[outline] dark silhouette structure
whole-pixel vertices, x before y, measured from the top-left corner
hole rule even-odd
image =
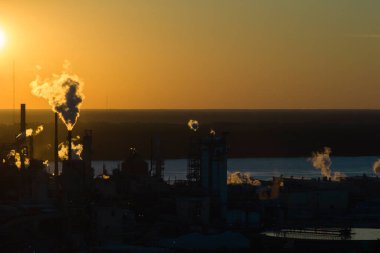
[[[192,133],[189,151],[188,180],[164,180],[162,176],[163,164],[159,142],[151,141],[151,166],[137,148],[126,148],[125,158],[120,167],[113,168],[112,173],[104,167],[103,172],[95,176],[92,166],[93,152],[93,132],[87,129],[82,137],[83,151],[81,157],[72,156],[67,160],[62,161],[62,173],[58,174],[58,160],[54,161],[54,176],[50,174],[46,164],[32,156],[33,142],[24,137],[22,141],[17,140],[2,152],[3,161],[0,165],[0,246],[4,252],[112,252],[116,251],[191,252],[202,250],[232,252],[266,252],[281,251],[308,252],[336,249],[375,252],[379,245],[377,240],[370,238],[358,239],[359,228],[370,228],[372,234],[380,233],[376,228],[380,226],[380,199],[378,195],[380,188],[380,180],[374,176],[346,177],[338,181],[323,179],[285,178],[281,176],[268,181],[247,180],[243,182],[227,184],[227,158],[229,151],[226,133]],[[25,106],[22,106],[22,117],[20,129],[26,131]],[[16,150],[11,156],[8,149]],[[58,136],[55,130],[54,139]],[[22,165],[22,155],[25,159]]]

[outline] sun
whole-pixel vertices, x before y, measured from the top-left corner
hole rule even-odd
[[[3,30],[0,29],[0,49],[4,47],[6,41],[5,32],[4,34]]]

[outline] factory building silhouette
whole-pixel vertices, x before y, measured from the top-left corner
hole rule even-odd
[[[26,106],[21,104],[20,136],[2,152],[3,161],[0,165],[0,247],[6,252],[24,252],[28,249],[45,252],[128,252],[147,250],[166,252],[190,252],[198,250],[241,252],[266,252],[287,248],[290,240],[294,250],[305,251],[322,250],[339,244],[342,249],[353,248],[361,250],[364,246],[374,251],[379,245],[377,240],[350,240],[359,232],[352,232],[351,226],[380,226],[379,179],[364,176],[343,179],[339,182],[326,179],[312,179],[275,177],[270,181],[262,181],[258,183],[227,183],[228,134],[213,131],[205,135],[193,130],[188,140],[189,146],[187,180],[164,180],[165,165],[161,150],[162,144],[158,135],[152,136],[150,143],[151,154],[140,154],[136,148],[125,147],[125,160],[111,172],[105,167],[100,175],[95,175],[92,165],[93,141],[97,134],[85,129],[81,139],[83,150],[80,157],[75,156],[71,149],[72,133],[70,128],[67,133],[68,153],[66,159],[60,161],[58,155],[58,114],[51,115],[54,119],[54,171],[48,174],[45,161],[36,160],[33,153],[36,136],[23,134],[27,132]],[[15,150],[10,156],[9,150]],[[321,245],[320,241],[329,243]],[[262,233],[269,230],[274,232]]]

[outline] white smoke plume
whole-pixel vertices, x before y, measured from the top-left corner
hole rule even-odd
[[[376,174],[380,172],[380,159],[376,161],[375,161],[373,165],[373,172]]]
[[[234,185],[246,184],[254,186],[260,186],[261,184],[261,182],[259,180],[255,179],[248,173],[241,172],[235,171],[237,172],[228,172],[227,177],[227,184]]]
[[[41,133],[44,129],[43,125],[41,125],[36,128],[38,129],[36,129],[34,134],[35,136]]]
[[[21,154],[15,150],[10,150],[10,151],[7,155],[8,160],[12,163],[14,163],[17,168],[20,169],[21,169],[22,162],[21,161]],[[24,163],[25,167],[29,167],[30,163],[30,161],[28,157],[24,157]]]
[[[327,147],[325,147],[323,152],[316,152],[312,153],[312,156],[310,160],[311,160],[313,167],[321,171],[321,175],[324,177],[330,178],[331,176],[331,169],[330,169],[332,162],[330,158],[331,150],[331,148]]]
[[[346,175],[345,174],[340,172],[336,172],[332,175],[331,167],[332,163],[330,156],[332,151],[331,152],[331,148],[327,147],[325,147],[323,152],[316,152],[312,153],[312,157],[310,159],[314,168],[320,170],[322,176],[332,180],[335,181],[340,181],[341,179],[346,177]]]
[[[78,137],[72,139],[71,147],[72,149],[72,158],[75,160],[82,160],[81,154],[82,154],[83,149],[83,145],[79,143],[78,143],[80,139],[80,136],[76,136]],[[61,160],[68,160],[68,142],[66,141],[61,143],[60,143],[58,147],[58,155]]]
[[[29,137],[33,135],[33,129],[29,128],[31,129],[26,129],[25,133],[26,137]]]
[[[69,62],[65,62],[63,70],[60,75],[54,74],[51,78],[43,80],[38,74],[36,79],[30,83],[30,86],[34,95],[46,99],[54,112],[57,112],[60,118],[66,126],[68,130],[72,130],[74,127],[80,114],[80,108],[84,98],[83,91],[83,83],[76,74],[70,74],[69,68],[70,64]]]
[[[25,137],[36,136],[40,134],[44,129],[43,125],[38,126],[34,131],[32,128],[26,129],[25,133],[19,133],[16,137],[16,139],[18,139],[22,137],[25,138]]]
[[[189,128],[195,132],[198,130],[199,126],[199,124],[197,120],[190,119],[188,122],[188,124]]]
[[[347,176],[342,172],[334,172],[333,176],[331,177],[332,181],[340,181],[342,179],[346,178]]]

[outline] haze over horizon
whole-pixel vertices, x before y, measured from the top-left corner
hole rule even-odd
[[[41,66],[41,75],[48,78],[53,73],[60,73],[64,60],[70,60],[73,70],[84,82],[85,98],[82,109],[215,109],[380,109],[380,101],[377,95],[380,90],[380,2],[368,0],[326,1],[299,0],[289,1],[231,1],[225,0],[191,1],[160,0],[144,1],[123,1],[119,0],[103,1],[51,1],[45,0],[31,1],[21,0],[17,1],[1,1],[0,6],[0,30],[4,31],[6,43],[0,50],[0,81],[3,96],[0,102],[0,109],[13,108],[12,74],[14,61],[16,84],[16,110],[19,103],[27,103],[29,109],[50,109],[45,100],[32,96],[29,85],[35,78],[37,65]]]

